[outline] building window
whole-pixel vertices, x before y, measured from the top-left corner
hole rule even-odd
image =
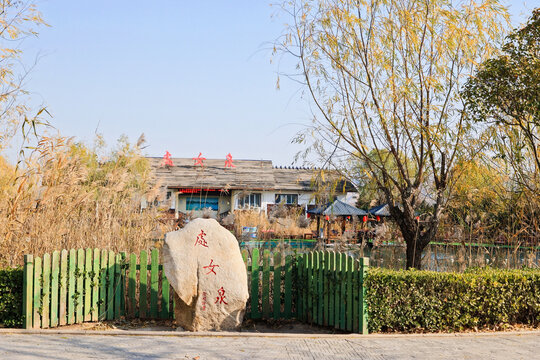
[[[171,198],[172,192],[168,191],[166,194],[166,200],[169,200]]]
[[[210,209],[214,211],[218,211],[218,207],[219,199],[218,197],[208,197],[204,198],[195,197],[191,198],[187,198],[186,201],[186,209],[187,211],[194,210],[201,210],[209,208]]]
[[[294,205],[298,204],[298,194],[276,194],[275,197],[275,203],[277,204],[281,204]]]
[[[240,208],[261,207],[261,194],[259,193],[250,193],[252,194],[244,195],[240,195],[238,198],[238,207]]]

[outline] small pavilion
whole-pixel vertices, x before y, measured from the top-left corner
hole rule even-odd
[[[335,200],[333,203],[329,203],[325,205],[308,211],[308,214],[313,215],[317,217],[317,237],[320,237],[320,221],[323,216],[328,220],[330,219],[330,216],[337,217],[341,218],[342,222],[342,233],[344,232],[345,228],[346,219],[355,216],[366,216],[369,214],[365,211],[357,208],[353,206],[343,202],[339,200]],[[330,237],[330,227],[328,222],[326,227],[327,239],[331,238]]]

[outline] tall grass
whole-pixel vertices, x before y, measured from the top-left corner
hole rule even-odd
[[[157,194],[157,187],[150,184],[150,173],[148,161],[142,157],[138,148],[121,138],[116,149],[99,157],[104,148],[92,148],[61,138],[42,138],[33,153],[18,167],[11,166],[2,159],[0,166],[0,267],[21,265],[23,254],[30,253],[38,256],[44,253],[61,249],[94,247],[119,251],[137,252],[155,246],[155,239],[160,239],[166,231],[172,229],[172,224],[162,221],[159,209],[154,207],[143,211],[139,208],[142,197],[154,199]]]

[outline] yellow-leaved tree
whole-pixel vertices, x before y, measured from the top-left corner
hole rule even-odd
[[[37,36],[37,26],[45,24],[35,5],[31,2],[18,0],[0,0],[0,153],[7,147],[17,131],[22,129],[22,137],[27,136],[31,131],[36,132],[36,127],[40,122],[37,115],[29,116],[29,109],[25,104],[28,93],[22,86],[31,66],[22,63],[20,58],[22,53],[20,46],[23,40],[28,37]]]
[[[317,149],[320,156],[331,159],[336,168],[347,176],[355,160],[362,164],[383,195],[406,243],[407,268],[421,268],[421,252],[435,236],[451,189],[454,167],[460,156],[470,156],[478,142],[465,113],[459,89],[478,64],[493,54],[509,15],[498,0],[463,1],[442,0],[290,0],[282,6],[291,21],[275,50],[296,57],[299,73],[290,75],[303,83],[314,110],[314,125],[307,130],[311,136],[301,135],[298,140],[312,143],[309,149]],[[417,217],[417,211],[427,205],[430,210]]]

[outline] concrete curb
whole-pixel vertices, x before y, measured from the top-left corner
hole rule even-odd
[[[540,330],[496,332],[443,333],[409,334],[371,334],[367,335],[355,334],[320,334],[298,333],[267,333],[245,332],[198,332],[176,331],[155,331],[133,330],[108,330],[104,331],[92,330],[72,330],[50,329],[0,329],[0,335],[7,335],[11,334],[20,335],[62,335],[85,336],[152,336],[175,337],[238,337],[247,338],[252,337],[275,338],[310,339],[308,338],[318,339],[322,338],[341,339],[394,338],[410,338],[443,337],[480,337],[503,336],[526,336],[535,335],[540,337]]]

